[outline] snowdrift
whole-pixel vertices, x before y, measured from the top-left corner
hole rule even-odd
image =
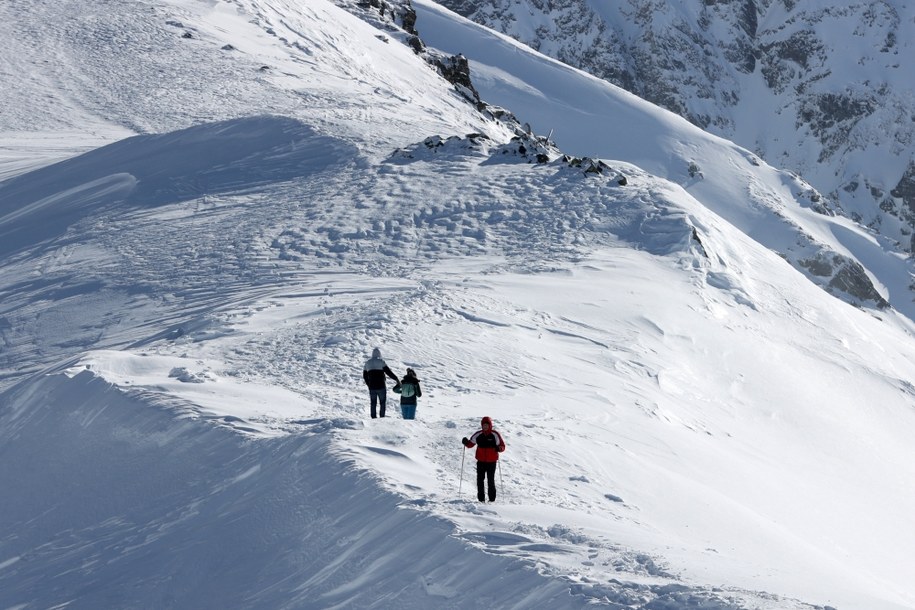
[[[119,141],[64,161],[5,181],[0,192],[0,256],[7,256],[20,250],[61,236],[68,228],[90,215],[100,215],[121,204],[118,213],[126,213],[136,207],[151,208],[244,190],[254,190],[301,175],[304,167],[310,174],[357,158],[356,147],[331,138],[316,135],[313,129],[294,119],[275,116],[264,116],[209,123],[165,134],[137,136]]]
[[[98,608],[330,608],[462,608],[478,599],[500,608],[580,608],[585,598],[571,596],[568,585],[541,576],[518,560],[472,550],[455,534],[454,526],[381,489],[374,478],[334,451],[337,428],[362,424],[321,420],[301,424],[301,433],[280,438],[251,438],[217,422],[182,415],[180,405],[149,404],[140,393],[124,392],[86,370],[71,378],[62,374],[38,376],[0,395],[0,500],[2,555],[0,559],[0,606],[7,608],[43,607]],[[512,586],[506,587],[501,574],[511,574]]]

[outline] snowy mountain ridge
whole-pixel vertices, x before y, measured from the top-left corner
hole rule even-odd
[[[330,2],[173,0],[127,4],[98,2],[0,4],[0,24],[15,40],[14,50],[0,52],[0,70],[18,85],[0,90],[0,235],[0,358],[0,607],[460,608],[481,603],[501,608],[911,608],[912,489],[911,439],[915,430],[911,315],[897,296],[908,268],[855,223],[801,205],[808,187],[732,145],[591,77],[557,64],[429,3],[415,3],[417,43],[406,10],[347,4],[360,18]],[[401,420],[392,394],[386,419],[370,419],[360,370],[376,345],[397,374],[414,367],[424,383],[416,421]],[[832,251],[860,264],[894,308],[837,300],[788,263]],[[473,457],[457,441],[475,428],[489,414],[506,438],[496,503],[475,502]],[[461,79],[456,44],[465,45],[477,100]],[[609,138],[610,116],[624,125]]]
[[[609,4],[584,0],[445,0],[441,4],[563,61],[616,84],[682,116],[701,127],[741,144],[774,166],[790,169],[808,181],[845,215],[898,242],[901,252],[912,252],[915,161],[915,128],[910,59],[915,13],[910,3],[887,1],[836,4],[819,0],[741,0],[722,2],[667,3],[636,0]]]

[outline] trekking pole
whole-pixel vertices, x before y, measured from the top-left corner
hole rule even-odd
[[[462,450],[461,471],[459,487],[459,497],[460,499],[463,478],[464,460],[466,453],[466,448],[465,446]]]
[[[500,488],[503,495],[503,497],[505,493],[504,488],[504,483],[502,478],[501,461],[497,461],[499,473],[500,483]]]

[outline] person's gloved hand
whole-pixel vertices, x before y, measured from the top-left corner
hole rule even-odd
[[[466,437],[465,437],[461,439],[462,444],[466,447],[468,447],[470,446],[470,442],[468,438]]]

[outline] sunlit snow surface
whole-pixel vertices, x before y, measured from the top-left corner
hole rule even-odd
[[[853,308],[815,286],[768,248],[789,234],[769,214],[728,202],[728,189],[754,167],[745,157],[735,171],[720,158],[740,152],[639,104],[646,145],[639,156],[603,153],[614,172],[590,177],[564,163],[535,164],[503,147],[509,129],[479,116],[390,32],[382,32],[322,0],[302,6],[294,2],[106,4],[81,12],[19,2],[0,5],[4,29],[29,21],[32,33],[16,40],[50,62],[38,69],[13,52],[0,52],[5,72],[19,75],[20,88],[3,90],[0,172],[0,365],[0,607],[507,608],[914,608],[911,514],[915,511],[913,344],[905,315]],[[385,420],[369,420],[361,366],[376,345],[397,374],[415,367],[425,390],[414,421],[400,420],[394,393]],[[497,503],[476,503],[473,456],[459,444],[487,414],[506,438]],[[685,148],[697,144],[720,179],[696,186],[675,178],[684,156],[668,145],[677,134]],[[491,137],[485,146],[415,147],[426,137],[473,133]],[[493,53],[491,74],[513,74],[514,92],[545,88]],[[760,192],[784,192],[783,175],[763,166],[755,176]],[[818,237],[833,230],[802,209],[783,213]],[[892,261],[868,268],[878,278],[900,273]],[[117,39],[147,54],[118,52]],[[592,82],[568,70],[569,82]]]

